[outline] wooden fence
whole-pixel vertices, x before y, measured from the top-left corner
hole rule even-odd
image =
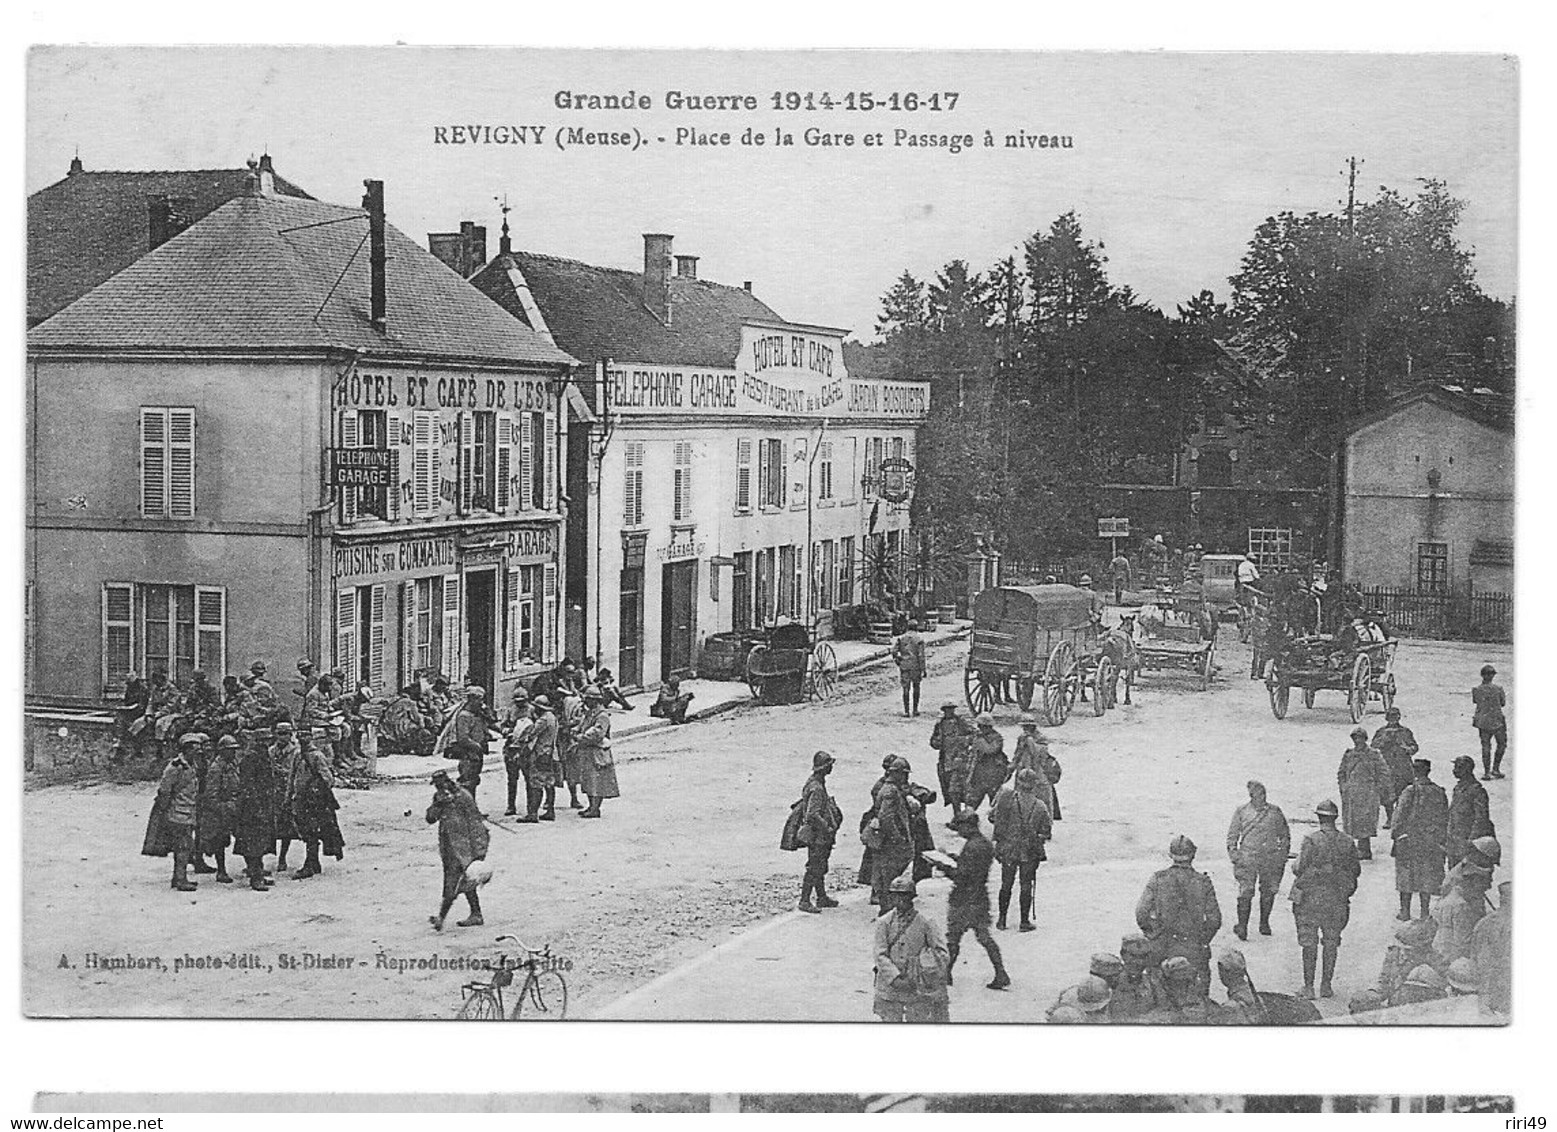
[[[1362,587],[1361,592],[1371,608],[1382,612],[1391,631],[1400,636],[1479,641],[1511,641],[1514,627],[1513,598],[1511,594],[1469,591],[1440,594],[1422,593],[1405,588]]]

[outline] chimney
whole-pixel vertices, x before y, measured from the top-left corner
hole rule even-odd
[[[477,225],[469,221],[463,221],[460,226],[462,251],[464,258],[463,274],[468,278],[475,274],[486,264],[486,229],[484,225]]]
[[[667,327],[671,321],[669,278],[671,267],[671,250],[673,237],[668,234],[653,234],[647,233],[643,235],[644,243],[643,296],[644,306]]]
[[[384,185],[382,180],[368,179],[363,182],[366,190],[361,205],[368,212],[370,253],[369,259],[371,296],[370,321],[376,330],[384,331],[386,324],[386,269]]]
[[[259,191],[261,195],[271,197],[276,195],[274,171],[271,156],[267,153],[262,153],[257,166],[259,178]]]
[[[148,224],[148,251],[155,249],[189,227],[193,204],[191,200],[163,195],[147,196]]]
[[[698,257],[689,255],[676,255],[675,260],[677,277],[692,279],[697,279],[697,269]]]
[[[84,172],[84,167],[78,153],[71,160],[67,176],[75,176]]]
[[[753,293],[753,282],[749,280],[743,282],[743,289],[748,293]]]

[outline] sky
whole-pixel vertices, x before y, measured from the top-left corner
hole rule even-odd
[[[982,272],[1068,209],[1106,250],[1110,278],[1167,311],[1205,287],[1222,295],[1258,222],[1279,211],[1334,210],[1345,205],[1347,157],[1359,157],[1358,198],[1370,199],[1382,184],[1411,192],[1418,178],[1439,178],[1468,203],[1460,228],[1486,292],[1510,300],[1516,291],[1517,66],[1509,56],[1229,53],[633,52],[442,48],[35,48],[28,57],[26,186],[30,193],[61,178],[77,151],[87,169],[233,168],[268,150],[279,173],[321,199],[356,205],[364,177],[385,180],[388,220],[417,240],[470,219],[489,227],[489,254],[497,253],[498,200],[507,195],[515,247],[612,266],[642,267],[642,232],[672,233],[675,253],[700,256],[700,276],[753,289],[784,317],[873,335],[881,297],[905,269],[926,280],[956,257]],[[774,91],[847,93],[958,92],[955,110],[774,111]],[[438,144],[458,124],[544,127],[542,145]],[[558,109],[557,91],[650,97],[652,109],[625,111]],[[671,93],[755,95],[757,110],[671,110],[665,104]],[[556,147],[561,128],[640,133],[640,147]],[[894,144],[897,128],[916,134],[972,134],[976,144],[962,152]],[[1069,136],[1071,148],[1007,148],[1007,134]],[[678,129],[731,134],[729,145],[675,145]],[[854,135],[854,146],[805,145],[805,128]],[[769,138],[764,146],[738,144],[748,128]],[[794,146],[772,144],[776,128],[792,134]]]

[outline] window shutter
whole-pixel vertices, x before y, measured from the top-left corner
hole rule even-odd
[[[642,498],[644,454],[645,448],[643,441],[631,441],[624,446],[624,463],[626,469],[624,479],[624,525],[628,527],[640,527],[643,522],[643,502]]]
[[[806,504],[807,481],[809,476],[808,443],[806,436],[796,436],[793,441],[789,467],[789,478],[791,485],[790,506],[794,509],[804,508]]]
[[[168,414],[169,426],[169,516],[173,518],[192,518],[195,510],[195,422],[193,409],[171,409]]]
[[[354,687],[359,683],[357,668],[356,625],[356,591],[354,587],[338,591],[336,607],[336,635],[335,666],[343,672],[347,683]]]
[[[340,412],[339,446],[343,449],[355,449],[360,447],[361,436],[358,411],[347,409]],[[342,522],[347,523],[355,522],[359,516],[360,490],[352,486],[344,486],[337,489],[340,497]]]
[[[513,671],[518,668],[519,612],[519,595],[520,577],[518,568],[511,568],[506,571],[505,578],[506,633],[504,640],[504,666],[506,671]]]
[[[463,411],[457,414],[458,450],[458,504],[460,513],[467,514],[471,511],[475,470],[475,430],[474,413]]]
[[[513,418],[506,414],[500,414],[497,419],[497,432],[495,502],[497,511],[506,513],[510,505],[510,484],[513,437]]]
[[[196,638],[196,666],[210,674],[227,672],[225,654],[225,589],[220,587],[195,586]]]
[[[544,426],[540,446],[542,454],[541,467],[541,474],[544,485],[544,507],[548,510],[556,510],[558,505],[557,494],[558,488],[557,475],[553,474],[553,470],[557,456],[560,451],[560,442],[558,438],[558,415],[554,412],[546,412],[543,417]]]
[[[393,522],[400,517],[401,498],[400,491],[400,450],[402,437],[400,417],[390,413],[387,417],[387,429],[386,444],[390,453],[390,485],[387,490],[386,509],[386,518]]]
[[[770,465],[770,447],[772,442],[768,440],[759,441],[757,498],[760,506],[766,506],[770,502],[769,497],[771,472]]]
[[[167,492],[167,411],[159,408],[142,408],[141,413],[141,476],[142,494],[141,507],[143,515],[149,517],[165,517],[168,511]]]
[[[436,504],[436,415],[429,411],[414,411],[413,419],[413,513],[424,514],[433,510]]]
[[[529,510],[539,505],[533,498],[534,462],[533,413],[522,413],[519,420],[520,428],[520,507],[524,510]]]
[[[738,438],[737,443],[736,465],[737,470],[736,501],[735,505],[737,513],[751,511],[752,468],[752,441],[748,438]]]
[[[442,621],[442,670],[452,683],[463,680],[460,632],[460,574],[443,575],[442,594],[443,598]]]
[[[404,687],[410,684],[416,671],[416,581],[400,583],[401,623],[401,661],[399,686]]]
[[[363,674],[363,680],[373,688],[375,695],[383,695],[384,689],[385,604],[386,598],[386,585],[378,584],[371,587],[369,639],[369,672]]]
[[[123,688],[128,672],[135,667],[133,619],[133,586],[128,583],[104,583],[102,590],[102,651],[103,661],[102,678],[104,689]]]
[[[676,441],[674,447],[673,494],[673,518],[677,521],[687,521],[691,510],[691,443],[686,441]]]
[[[543,566],[543,588],[545,607],[544,639],[545,659],[547,663],[554,663],[557,658],[558,584],[557,564],[548,562]]]

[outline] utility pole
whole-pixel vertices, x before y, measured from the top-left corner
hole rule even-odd
[[[1355,237],[1355,192],[1357,168],[1359,163],[1357,157],[1351,156],[1348,160],[1348,193],[1347,212],[1348,236]]]

